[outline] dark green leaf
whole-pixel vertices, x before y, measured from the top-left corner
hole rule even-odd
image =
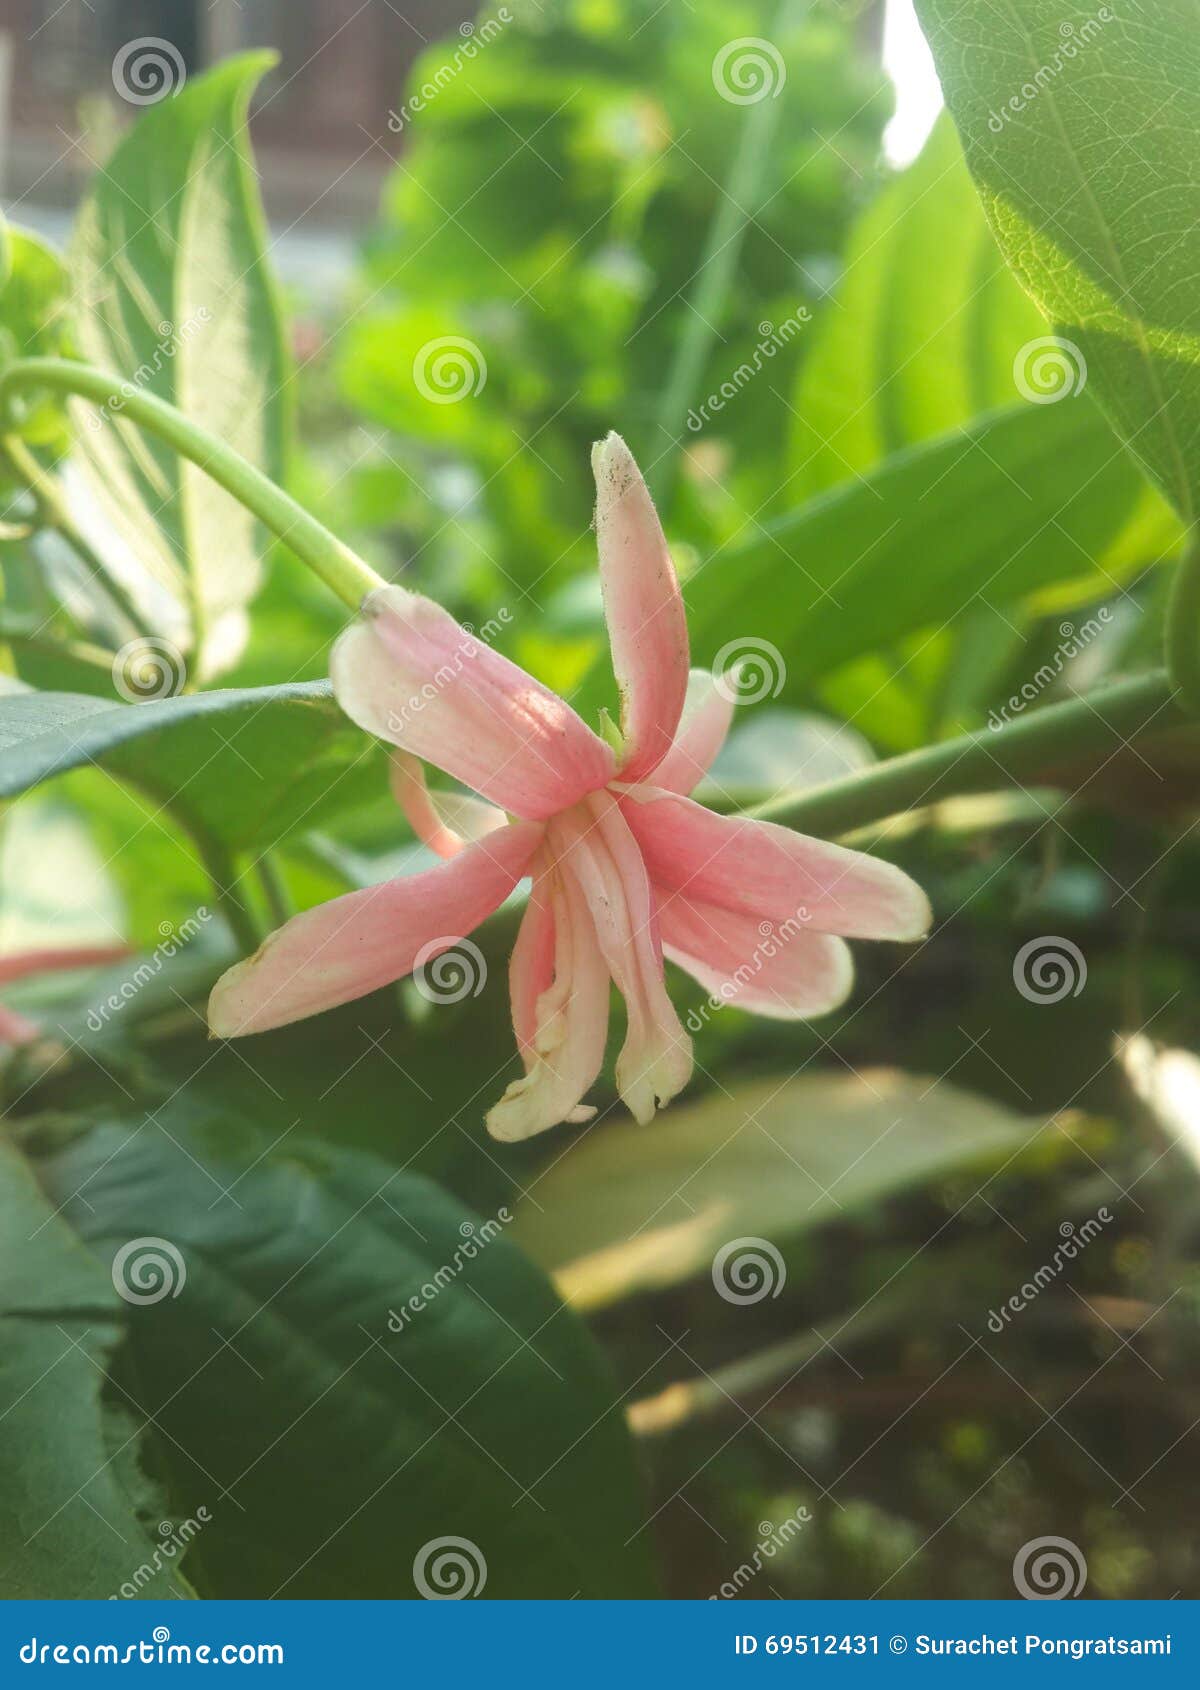
[[[247,1120],[179,1098],[146,1123],[108,1123],[41,1163],[41,1176],[67,1219],[105,1261],[128,1239],[152,1233],[179,1251],[178,1294],[131,1310],[129,1342],[145,1408],[167,1436],[162,1454],[189,1508],[207,1503],[214,1518],[197,1543],[204,1593],[238,1597],[412,1597],[415,1560],[438,1538],[467,1538],[487,1568],[488,1597],[648,1595],[643,1523],[620,1400],[581,1324],[556,1299],[541,1274],[502,1236],[508,1211],[484,1223],[436,1186],[367,1155],[290,1138],[273,1150]]]
[[[382,790],[384,777],[376,749],[340,712],[323,682],[269,688],[217,691],[120,706],[80,694],[24,692],[0,697],[0,796],[12,797],[63,771],[91,764],[135,788],[182,823],[216,836],[232,849],[271,846],[296,828],[315,826],[324,818]]]
[[[136,1436],[127,1417],[115,1421],[101,1400],[107,1370],[121,1336],[118,1314],[124,1311],[110,1276],[51,1209],[18,1151],[8,1141],[0,1142],[0,1509],[5,1526],[0,1542],[0,1595],[6,1598],[106,1599],[131,1585],[128,1593],[151,1599],[191,1594],[138,1516],[132,1490],[144,1491],[134,1463]]]

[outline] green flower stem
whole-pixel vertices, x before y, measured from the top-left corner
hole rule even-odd
[[[246,955],[253,954],[261,944],[263,937],[253,915],[240,890],[237,872],[231,857],[223,843],[207,831],[193,826],[191,830],[213,889],[214,898],[236,941]]]
[[[366,595],[385,584],[369,565],[275,484],[230,447],[165,402],[108,373],[71,360],[38,358],[14,362],[0,376],[0,413],[17,390],[40,387],[85,398],[122,416],[155,435],[205,472],[249,510],[294,551],[354,611]]]
[[[796,796],[772,801],[746,813],[821,835],[841,834],[943,798],[1033,782],[1082,759],[1119,751],[1123,745],[1147,732],[1160,732],[1188,720],[1166,671],[1158,670],[1099,689],[1065,703],[1043,706],[993,729],[985,729],[902,755]]]
[[[1188,709],[1200,715],[1200,544],[1193,540],[1187,547],[1175,571],[1168,598],[1165,621],[1165,655],[1168,674]]]

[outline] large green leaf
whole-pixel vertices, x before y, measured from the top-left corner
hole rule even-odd
[[[1099,9],[1084,0],[918,0],[918,8],[969,163],[1003,252],[1021,280],[1071,345],[1060,349],[1070,380],[1086,379],[1122,438],[1160,484],[1187,522],[1196,519],[1200,476],[1200,158],[1193,140],[1200,129],[1200,51],[1193,8],[1173,0],[1113,0]]]
[[[106,1262],[129,1240],[152,1234],[178,1253],[167,1265],[174,1294],[129,1310],[130,1377],[164,1439],[160,1453],[184,1508],[208,1502],[214,1519],[197,1541],[197,1585],[206,1596],[412,1597],[415,1563],[437,1539],[466,1539],[475,1568],[486,1562],[486,1596],[610,1597],[650,1594],[643,1523],[620,1398],[582,1324],[557,1300],[540,1272],[504,1237],[507,1209],[486,1223],[430,1182],[364,1154],[287,1137],[279,1146],[216,1100],[196,1103],[194,1085],[153,1116],[104,1124],[39,1162],[40,1176],[66,1219]]]
[[[666,1286],[712,1270],[717,1251],[736,1242],[777,1247],[807,1230],[852,1215],[870,1203],[968,1167],[1008,1159],[1036,1135],[1041,1125],[951,1086],[882,1070],[759,1080],[675,1109],[651,1135],[631,1124],[609,1126],[568,1150],[538,1181],[537,1200],[519,1208],[516,1236],[533,1257],[554,1274],[559,1288],[572,1304],[589,1309],[634,1292]]]
[[[267,255],[267,237],[247,140],[246,114],[251,91],[275,55],[259,52],[232,59],[146,111],[97,177],[81,208],[71,256],[78,298],[78,337],[84,357],[178,407],[277,481],[284,473],[288,373],[276,290]],[[137,430],[116,411],[103,417],[80,403],[79,451],[95,501],[139,564],[183,611],[185,635],[199,653],[199,673],[209,674],[236,656],[244,609],[260,582],[263,538],[254,519],[197,467]]]
[[[707,561],[685,585],[697,661],[707,661],[732,639],[765,638],[780,649],[786,669],[778,697],[802,699],[806,685],[866,652],[889,649],[906,634],[948,626],[980,603],[1003,606],[1055,588],[1103,592],[1114,578],[1155,557],[1176,526],[1159,500],[1147,507],[1142,476],[1117,445],[1099,412],[1080,398],[1051,406],[1024,405],[991,414],[974,424],[888,458],[875,470],[821,494],[785,517],[748,525],[746,540]]]
[[[271,847],[296,828],[314,827],[338,810],[383,790],[384,776],[376,747],[341,714],[325,683],[305,683],[271,688],[215,691],[120,706],[83,694],[19,692],[0,697],[0,797],[12,797],[59,773],[92,765],[136,788],[187,826],[214,835],[231,848]]]
[[[980,414],[1014,402],[1013,361],[1023,344],[1045,330],[1041,317],[1006,266],[989,229],[951,122],[941,118],[917,160],[888,185],[860,218],[849,244],[842,278],[818,320],[795,394],[794,470],[786,488],[789,500],[836,484],[869,469],[894,452],[964,424]]]
[[[104,1599],[121,1591],[147,1599],[191,1594],[174,1568],[177,1554],[170,1529],[157,1541],[138,1516],[136,1497],[150,1494],[136,1467],[137,1440],[128,1418],[101,1401],[107,1371],[121,1336],[118,1316],[123,1309],[110,1276],[51,1209],[22,1157],[9,1141],[0,1139],[0,1506],[0,1598]]]

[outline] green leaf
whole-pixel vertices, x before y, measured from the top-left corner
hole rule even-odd
[[[1014,403],[1013,360],[1023,344],[1044,329],[1039,313],[1007,269],[988,227],[951,121],[941,118],[917,160],[890,183],[859,219],[848,246],[842,280],[818,320],[795,394],[794,475],[788,486],[789,497],[836,485],[910,445],[966,424],[982,413]]]
[[[278,482],[284,476],[288,372],[277,294],[267,254],[267,237],[247,140],[246,114],[251,91],[275,55],[259,52],[232,59],[146,111],[96,178],[81,208],[70,257],[76,285],[80,350],[88,360],[125,378],[135,387],[174,404]],[[254,519],[200,470],[122,419],[73,402],[82,422],[76,439],[93,497],[141,567],[182,609],[199,675],[211,674],[235,659],[244,633],[243,612],[260,583],[264,538]]]
[[[107,1598],[132,1584],[131,1593],[146,1599],[189,1596],[190,1589],[138,1517],[133,1491],[146,1493],[132,1459],[136,1440],[127,1419],[115,1420],[101,1400],[106,1374],[121,1336],[119,1316],[123,1309],[110,1277],[50,1207],[13,1143],[0,1139],[0,1512],[6,1524],[0,1543],[0,1590],[6,1598],[64,1599]]]
[[[918,0],[918,9],[969,164],[1001,248],[1018,276],[1069,344],[1053,350],[1041,377],[1079,386],[1084,377],[1120,435],[1189,523],[1197,516],[1200,467],[1200,162],[1192,139],[1200,128],[1200,54],[1192,11],[1166,0],[1112,0],[1100,9],[1078,0]]]
[[[0,797],[13,797],[58,774],[83,766],[96,766],[148,797],[150,814],[162,807],[191,830],[212,835],[234,850],[274,845],[295,829],[314,827],[334,813],[383,791],[384,775],[378,750],[339,711],[326,683],[301,683],[270,688],[216,691],[119,706],[85,694],[21,692],[0,697]]]
[[[1082,400],[1051,406],[1023,406],[990,414],[972,425],[889,457],[875,470],[821,494],[785,517],[750,525],[747,539],[726,549],[685,583],[696,661],[706,662],[732,639],[761,637],[781,650],[785,671],[779,701],[803,700],[807,684],[865,653],[888,649],[909,633],[945,627],[980,603],[1004,605],[1056,590],[1094,594],[1156,556],[1177,530],[1173,516],[1156,500],[1147,506],[1142,476],[1114,443],[1102,416]]]
[[[569,1148],[538,1181],[537,1200],[519,1207],[515,1235],[575,1307],[590,1308],[710,1272],[716,1252],[731,1241],[763,1239],[777,1247],[809,1230],[858,1213],[869,1204],[969,1167],[1010,1157],[1038,1132],[1040,1124],[950,1086],[882,1069],[861,1073],[759,1080],[673,1110],[653,1135],[629,1125],[612,1125]]]
[[[6,226],[10,274],[0,290],[0,326],[9,355],[21,357],[60,356],[65,352],[69,296],[69,279],[65,264],[57,251],[35,233],[14,225]],[[24,409],[17,432],[29,443],[58,452],[65,450],[68,436],[62,401],[56,397],[39,396]]]
[[[620,1399],[586,1331],[504,1233],[507,1209],[485,1223],[433,1184],[364,1154],[289,1138],[278,1147],[215,1100],[197,1103],[195,1087],[146,1118],[104,1124],[39,1164],[42,1179],[67,1220],[105,1261],[130,1239],[153,1234],[178,1252],[172,1295],[129,1311],[131,1367],[165,1440],[160,1451],[185,1507],[208,1503],[214,1518],[196,1543],[205,1595],[246,1597],[413,1597],[415,1559],[437,1539],[466,1538],[486,1565],[488,1597],[609,1597],[651,1594],[641,1510]]]

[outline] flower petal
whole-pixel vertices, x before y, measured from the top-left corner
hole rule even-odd
[[[448,792],[431,792],[427,785],[423,761],[405,752],[395,752],[391,759],[391,783],[393,794],[420,840],[438,855],[448,859],[470,844],[507,825],[506,813],[496,807],[466,795]]]
[[[674,893],[663,896],[658,907],[665,954],[699,981],[719,1005],[732,1005],[762,1016],[779,1019],[809,1018],[830,1011],[845,1001],[853,985],[853,966],[848,946],[840,937],[811,930],[789,913],[775,923]]]
[[[566,877],[575,881],[583,893],[607,968],[627,1007],[627,1035],[616,1064],[616,1082],[623,1099],[640,1124],[648,1123],[690,1080],[693,1065],[691,1043],[666,992],[656,911],[644,863],[615,798],[600,792],[577,811],[554,820],[548,830],[548,848],[554,851]]]
[[[682,716],[672,744],[663,760],[652,772],[654,786],[687,795],[699,784],[720,751],[728,732],[736,702],[734,694],[720,690],[711,671],[693,668],[690,672]]]
[[[514,815],[541,820],[610,780],[614,764],[612,751],[560,698],[464,628],[433,601],[394,585],[368,595],[359,618],[338,637],[331,658],[331,676],[338,703],[361,728],[439,767]]]
[[[541,889],[541,897],[549,901],[554,940],[553,980],[537,997],[532,1040],[522,1053],[528,1067],[524,1077],[512,1083],[487,1116],[487,1128],[494,1138],[510,1142],[523,1140],[564,1121],[580,1122],[595,1112],[580,1103],[603,1063],[609,1012],[609,977],[583,897],[567,876],[554,869]],[[544,929],[525,940],[530,949],[521,966],[540,973]],[[514,994],[514,1022],[519,1024],[519,1039],[526,1024],[525,992],[532,980],[520,980]]]
[[[752,818],[718,816],[689,799],[640,786],[621,799],[622,811],[642,850],[652,882],[666,892],[684,892],[689,898],[775,922],[791,915],[816,931],[863,938],[915,940],[927,934],[932,918],[927,896],[904,871],[877,858]]]
[[[677,578],[652,500],[630,451],[618,434],[612,433],[593,447],[592,460],[597,489],[596,522],[601,580],[615,675],[621,697],[621,726],[625,741],[621,777],[631,782],[643,778],[667,754],[682,712],[688,679],[688,633]]]
[[[538,1024],[538,1002],[555,982],[556,930],[553,907],[553,873],[543,870],[535,874],[529,901],[521,921],[510,960],[509,976],[512,1017],[515,1036],[527,1071],[533,1064]]]
[[[255,955],[235,965],[218,980],[207,1006],[210,1030],[216,1037],[234,1037],[278,1027],[355,999],[407,975],[419,961],[426,963],[464,937],[503,902],[529,867],[544,831],[537,824],[517,823],[458,853],[452,860],[429,870],[336,898],[296,916],[268,938]]]

